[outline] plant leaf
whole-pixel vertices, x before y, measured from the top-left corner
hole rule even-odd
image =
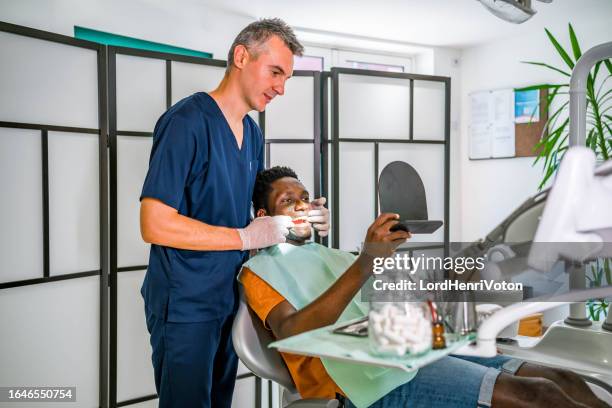
[[[542,157],[545,159],[544,168],[549,167],[549,161],[552,159],[550,154],[553,150],[560,136],[564,129],[565,125],[560,126],[562,127],[555,129],[546,136],[541,139],[535,146],[535,150],[541,149],[540,153],[534,162],[535,165]]]
[[[590,301],[588,305],[589,311],[589,316],[591,319],[592,320],[596,320],[595,317],[595,313],[593,305],[592,301],[591,303]]]
[[[599,96],[601,92],[602,92],[605,85],[607,81],[611,78],[612,78],[612,75],[608,75],[601,83],[599,86],[596,97],[599,99]],[[606,93],[606,94],[611,91],[609,89]]]
[[[569,119],[566,119],[562,127],[556,130],[557,134],[554,142],[548,144],[546,147],[548,149],[548,153],[541,152],[541,157],[545,157],[545,162],[544,166],[545,170],[545,175],[538,187],[540,191],[542,188],[550,178],[557,170],[562,159],[564,154],[563,152],[568,149],[559,149],[551,152],[551,151],[557,143],[555,142],[562,133],[563,129],[567,124]],[[559,146],[563,146],[569,137],[567,133],[563,138],[558,144]]]
[[[580,48],[576,35],[572,26],[570,22],[569,27],[569,35],[572,48],[574,56],[576,61],[580,58],[582,54]]]
[[[544,63],[528,61],[521,61],[524,63],[533,65],[542,66],[556,71],[568,77],[570,77],[572,76],[568,73],[560,69],[549,65]]]
[[[571,70],[574,68],[574,63],[568,54],[548,29],[545,28],[545,31],[549,39],[561,57]]]
[[[555,127],[558,119],[560,118],[560,114],[566,111],[566,107],[569,105],[569,101],[567,101],[557,109],[553,114],[549,116],[549,118],[545,124],[540,141],[539,140],[538,144],[544,144],[554,135],[552,135],[558,128]],[[546,131],[549,131],[548,135],[545,135]]]
[[[612,136],[612,129],[608,123],[604,123],[604,125],[607,129],[610,134],[611,138]],[[608,139],[608,142],[611,143],[612,143],[612,139]]]
[[[607,140],[604,138],[603,131],[601,132],[599,136],[599,144],[601,151],[602,152],[600,152],[603,158],[603,160],[607,161],[610,158],[608,154],[605,141]]]
[[[598,61],[595,65],[595,67],[593,71],[593,79],[596,80],[600,68],[602,63],[603,63],[603,59],[602,61]]]
[[[587,79],[587,95],[588,99],[593,99],[595,98],[594,87],[594,81],[593,77],[589,72]]]
[[[548,169],[544,177],[538,186],[538,190],[542,190],[542,189],[550,178],[554,172],[555,171],[551,168]]]
[[[602,270],[598,268],[596,271],[595,276],[595,282],[597,287],[601,287],[602,285],[603,270]]]
[[[604,60],[604,64],[605,64],[611,76],[612,74],[612,63],[610,59],[606,59],[608,60]]]
[[[555,88],[547,97],[547,102],[546,109],[548,110],[555,97],[557,97],[557,95],[561,93],[559,93],[560,88]]]
[[[593,137],[593,136],[595,129],[593,128],[591,128],[588,133],[586,139],[586,146],[592,149],[593,149],[592,145],[594,144]]]
[[[610,95],[612,92],[612,88],[608,90],[602,95],[598,95],[597,100],[599,104],[603,106],[612,96],[612,95]]]
[[[549,115],[549,123],[547,123],[547,125],[551,123],[553,119],[556,119],[562,112],[566,110],[566,106],[567,108],[569,105],[569,101],[565,101],[550,117]]]
[[[612,101],[612,95],[609,96],[602,101],[598,102],[598,105],[601,106],[605,106],[605,107],[600,113],[601,116],[604,117],[606,116],[605,112],[611,107],[607,106],[606,106],[609,101]]]

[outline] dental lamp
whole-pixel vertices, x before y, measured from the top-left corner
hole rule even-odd
[[[531,0],[477,0],[494,15],[504,20],[517,24],[523,23],[532,17],[537,11],[531,8]],[[542,2],[549,3],[553,0],[538,0]]]
[[[548,195],[542,217],[537,229],[528,259],[528,266],[546,272],[559,258],[568,261],[584,262],[602,256],[612,256],[612,161],[597,166],[594,152],[582,146],[586,138],[586,83],[591,67],[601,60],[612,57],[612,41],[595,47],[584,53],[575,65],[570,82],[570,147],[564,157],[552,188]],[[496,336],[507,326],[527,316],[563,305],[585,301],[594,298],[604,298],[612,296],[612,286],[590,289],[572,290],[566,294],[533,298],[529,302],[513,304],[496,312],[478,328],[476,343],[458,349],[455,354],[491,357],[497,355]],[[612,313],[609,312],[604,328],[612,326]]]

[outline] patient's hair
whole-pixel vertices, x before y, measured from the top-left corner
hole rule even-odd
[[[286,177],[298,178],[296,174],[291,168],[282,166],[276,166],[258,173],[255,182],[252,199],[255,213],[260,209],[264,209],[269,215],[268,200],[272,189],[271,184],[277,180]]]

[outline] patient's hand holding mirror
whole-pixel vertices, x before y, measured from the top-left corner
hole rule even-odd
[[[423,183],[417,171],[410,164],[400,161],[395,161],[387,165],[381,173],[379,181],[379,195],[381,212],[398,213],[401,221],[391,230],[402,230],[407,231],[413,234],[430,234],[434,232],[442,226],[443,221],[428,220],[427,206],[425,190]]]

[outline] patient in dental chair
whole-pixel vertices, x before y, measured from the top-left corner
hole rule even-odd
[[[391,232],[390,228],[397,223],[397,214],[381,214],[366,231],[363,252],[357,257],[310,241],[311,226],[303,218],[309,208],[309,195],[292,170],[286,167],[275,167],[258,174],[254,188],[253,201],[256,216],[289,215],[296,221],[286,243],[260,251],[245,264],[239,276],[248,304],[274,336],[280,339],[335,323],[354,307],[355,297],[372,272],[372,256],[389,256],[400,243],[410,238],[410,234],[400,230]],[[545,367],[500,355],[490,358],[447,356],[408,375],[391,370],[378,376],[362,376],[358,364],[351,370],[334,368],[318,358],[281,353],[296,387],[303,398],[337,398],[344,402],[344,407],[482,407],[610,407],[597,398],[581,378],[570,371]]]

